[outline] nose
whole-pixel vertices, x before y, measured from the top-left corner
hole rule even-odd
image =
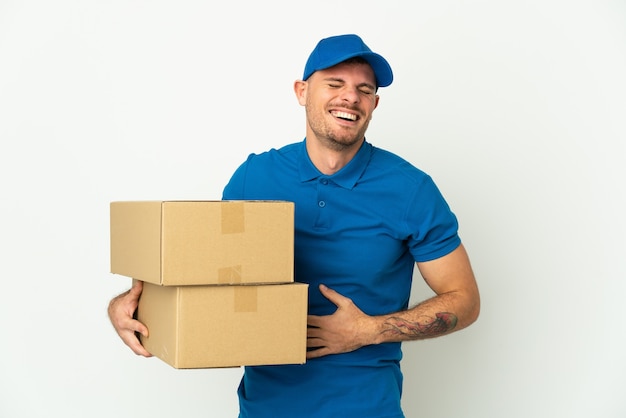
[[[344,87],[341,93],[341,99],[349,103],[355,103],[359,102],[360,98],[358,90],[356,87],[344,86]]]

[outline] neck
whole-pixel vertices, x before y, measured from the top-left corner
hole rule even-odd
[[[306,136],[306,148],[310,159],[317,169],[322,173],[326,175],[332,175],[340,170],[349,163],[356,154],[364,141],[363,139],[352,145],[343,147],[333,147],[313,137]]]

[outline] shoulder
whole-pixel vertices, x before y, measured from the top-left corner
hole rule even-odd
[[[279,148],[274,148],[261,152],[250,153],[247,158],[242,164],[242,167],[249,168],[263,169],[268,165],[276,168],[277,163],[280,166],[290,166],[295,164],[299,157],[302,146],[298,143],[294,143],[292,144],[286,145]]]
[[[364,176],[364,181],[371,185],[376,189],[390,197],[388,201],[395,201],[401,209],[410,213],[423,215],[424,211],[432,210],[449,209],[443,195],[432,177],[427,173],[393,152],[372,146],[371,157],[367,171]]]
[[[371,159],[369,165],[371,171],[373,175],[382,176],[389,178],[393,178],[397,181],[407,182],[415,185],[432,182],[430,175],[425,172],[397,154],[382,148],[371,145]]]
[[[302,143],[293,143],[291,144],[285,145],[279,148],[272,148],[268,150],[262,152],[252,153],[248,155],[248,160],[253,159],[266,159],[277,158],[281,157],[284,158],[288,158],[295,155],[299,152],[302,147]]]
[[[235,171],[231,177],[223,192],[223,198],[228,199],[269,199],[272,194],[270,189],[275,186],[280,179],[291,178],[297,178],[296,174],[298,165],[298,160],[301,146],[296,143],[277,148],[275,148],[262,152],[249,154],[247,158]]]

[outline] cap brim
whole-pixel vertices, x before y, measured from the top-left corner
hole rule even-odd
[[[314,68],[309,68],[307,73],[304,74],[304,80],[308,79],[314,72],[327,69],[339,64],[352,58],[359,57],[365,59],[372,68],[376,77],[377,87],[385,87],[390,85],[393,80],[393,73],[391,67],[384,57],[376,53],[372,52],[359,51],[354,53],[347,54],[337,57],[333,60],[325,62],[325,63]]]

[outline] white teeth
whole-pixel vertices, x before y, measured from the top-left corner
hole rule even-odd
[[[336,117],[347,119],[354,121],[356,120],[357,116],[353,114],[348,113],[339,111],[334,111],[333,114]]]

